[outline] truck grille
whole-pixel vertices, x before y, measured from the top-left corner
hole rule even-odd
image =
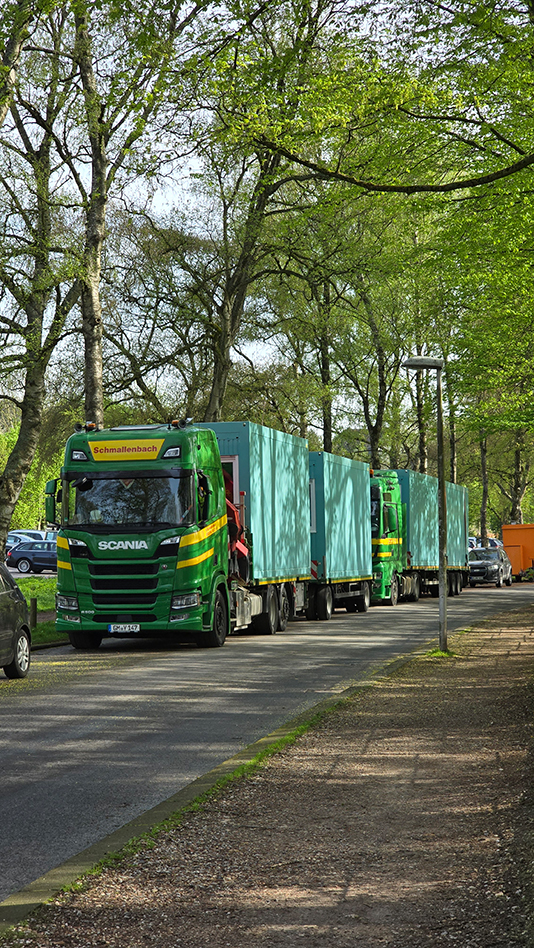
[[[94,594],[93,601],[96,606],[104,606],[108,607],[118,605],[146,605],[155,606],[156,597],[153,593],[143,594],[129,594],[117,592],[108,595]]]
[[[159,569],[159,561],[153,562],[137,562],[133,563],[101,562],[89,562],[89,573],[93,576],[144,576],[157,574]]]

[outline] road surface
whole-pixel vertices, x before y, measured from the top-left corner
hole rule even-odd
[[[328,623],[297,621],[275,636],[241,635],[229,637],[223,649],[203,650],[188,646],[107,640],[96,653],[76,652],[68,646],[33,654],[30,676],[19,683],[0,678],[1,737],[0,816],[3,843],[0,878],[0,900],[168,797],[200,775],[327,696],[364,678],[376,667],[437,637],[438,600],[425,598],[414,604],[374,607],[366,614],[349,615],[339,610]],[[487,616],[534,602],[534,585],[520,584],[510,588],[478,587],[448,601],[449,630],[468,626]]]

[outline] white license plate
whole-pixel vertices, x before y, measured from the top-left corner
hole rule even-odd
[[[140,632],[141,629],[140,624],[108,624],[108,632],[113,633],[133,633]]]

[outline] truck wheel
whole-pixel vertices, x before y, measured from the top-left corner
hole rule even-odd
[[[406,599],[411,602],[416,602],[419,600],[421,591],[420,577],[416,574],[411,577],[412,581],[412,591]]]
[[[25,630],[20,630],[17,635],[15,645],[13,662],[3,667],[4,672],[9,679],[17,679],[26,677],[29,670],[31,657],[29,636]]]
[[[308,587],[308,604],[305,610],[305,616],[308,621],[314,621],[318,619],[316,604],[316,594],[315,587]]]
[[[363,595],[356,599],[356,607],[358,611],[363,613],[368,611],[370,605],[371,599],[371,595],[369,583],[365,582],[362,587]]]
[[[279,613],[278,630],[281,631],[285,631],[287,627],[291,610],[290,601],[286,585],[282,585],[280,593]]]
[[[387,597],[385,601],[387,605],[396,606],[398,602],[399,594],[399,587],[397,575],[393,575],[390,586],[390,592],[389,597]]]
[[[277,632],[279,625],[279,619],[278,598],[275,590],[272,586],[268,586],[265,595],[265,611],[253,619],[253,628],[261,634],[271,635]]]
[[[197,644],[201,647],[215,648],[223,646],[227,635],[228,627],[228,623],[227,608],[225,598],[220,589],[217,589],[214,603],[212,629],[209,633],[205,634],[199,635],[197,639]]]
[[[333,612],[333,594],[330,586],[323,586],[318,590],[316,598],[317,615],[319,620],[324,621],[330,620]]]
[[[102,640],[102,635],[96,632],[87,632],[76,630],[68,631],[69,639],[72,646],[78,650],[89,650],[99,648]]]

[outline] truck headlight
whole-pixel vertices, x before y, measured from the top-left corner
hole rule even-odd
[[[201,596],[198,591],[193,593],[177,595],[172,597],[171,604],[171,609],[178,609],[199,607],[201,604]]]
[[[79,607],[78,604],[78,600],[76,596],[68,596],[57,594],[56,597],[56,608],[59,609],[74,611],[75,610],[77,611]]]

